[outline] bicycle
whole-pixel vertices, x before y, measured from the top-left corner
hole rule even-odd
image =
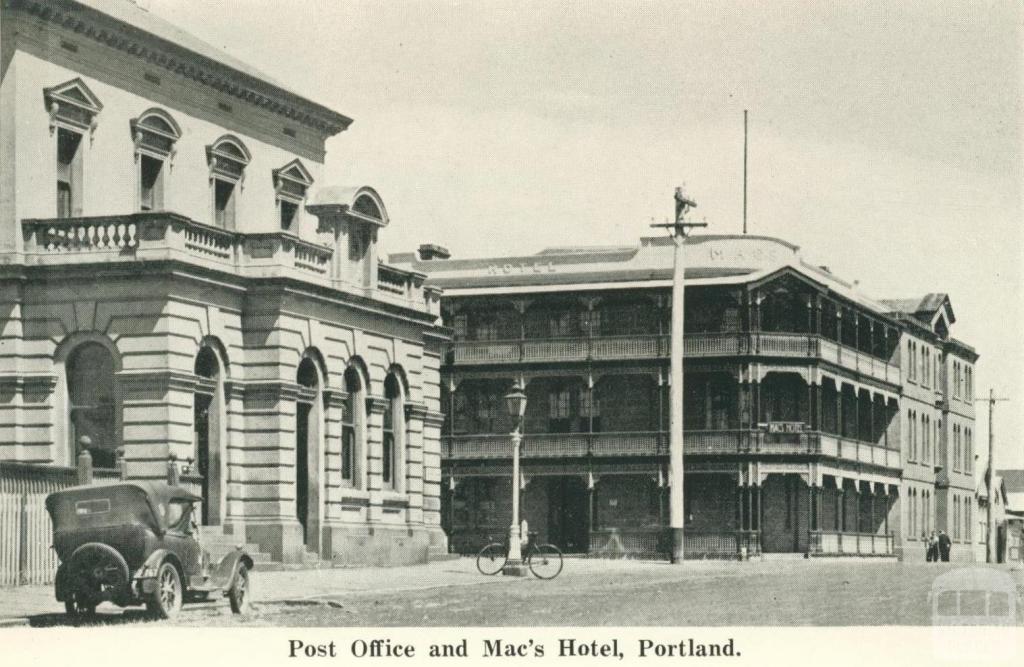
[[[536,544],[537,532],[529,532],[528,537],[528,543],[523,549],[523,560],[533,575],[541,579],[553,579],[561,572],[563,565],[563,559],[561,551],[555,546],[551,544]],[[508,549],[506,545],[498,542],[491,542],[482,548],[477,555],[476,564],[479,571],[483,574],[489,576],[495,575],[502,571],[508,559]]]

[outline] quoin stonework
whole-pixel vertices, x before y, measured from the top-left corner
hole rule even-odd
[[[794,245],[771,237],[698,235],[687,239],[684,412],[686,558],[733,557],[763,553],[925,559],[925,535],[944,529],[953,540],[953,559],[973,559],[975,525],[973,366],[979,355],[949,334],[956,317],[944,293],[905,300],[876,300],[825,267],[808,262]],[[443,288],[442,310],[454,336],[442,368],[443,438],[443,521],[453,549],[468,552],[506,527],[513,482],[522,485],[523,513],[531,530],[569,552],[616,555],[664,556],[668,550],[669,329],[672,280],[672,240],[646,237],[636,246],[551,248],[529,256],[454,260],[431,246],[390,260],[428,276],[427,284]],[[526,386],[527,399],[520,480],[511,480],[510,421],[501,398],[516,382]]]
[[[20,478],[59,479],[88,450],[98,478],[163,479],[171,468],[204,497],[204,537],[251,543],[272,560],[391,564],[426,561],[430,550],[447,550],[440,524],[439,369],[445,338],[438,291],[424,285],[424,275],[380,262],[375,244],[391,223],[381,194],[365,184],[324,185],[325,142],[352,122],[124,0],[9,0],[0,13],[2,76],[0,91],[0,215],[0,453],[6,485],[17,492]]]

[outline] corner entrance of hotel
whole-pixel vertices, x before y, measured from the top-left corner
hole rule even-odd
[[[764,553],[789,553],[806,552],[808,545],[808,516],[807,509],[808,497],[807,486],[799,475],[791,474],[769,474],[763,482],[763,530],[761,548]]]
[[[573,476],[551,478],[547,480],[549,504],[548,523],[548,541],[556,545],[565,552],[585,552],[588,548],[589,527],[587,523],[587,510],[588,496],[585,484],[581,478]]]
[[[534,477],[524,490],[522,515],[528,522],[530,531],[538,533],[538,539],[558,546],[563,552],[572,553],[586,552],[589,546],[588,492],[584,480],[579,476]]]

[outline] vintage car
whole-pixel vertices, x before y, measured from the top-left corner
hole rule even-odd
[[[124,482],[116,484],[79,486],[52,493],[45,500],[53,525],[53,546],[60,560],[55,585],[57,601],[64,601],[68,615],[92,615],[100,602],[109,601],[121,606],[144,604],[157,617],[170,618],[176,615],[184,602],[206,599],[218,591],[228,597],[233,613],[244,613],[249,609],[251,557],[240,548],[234,549],[214,563],[202,546],[194,517],[200,498],[183,487],[153,482]]]

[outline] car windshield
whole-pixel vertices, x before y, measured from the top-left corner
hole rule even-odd
[[[175,499],[168,502],[166,520],[168,528],[177,529],[182,529],[186,524],[190,512],[192,508],[192,502],[187,500]]]

